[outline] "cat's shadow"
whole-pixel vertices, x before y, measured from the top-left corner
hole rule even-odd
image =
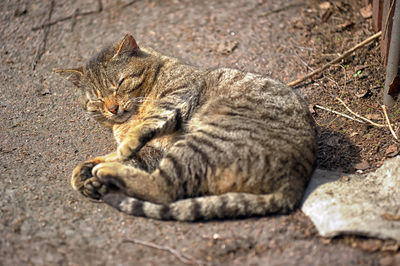
[[[324,128],[318,127],[318,151],[317,166],[313,174],[303,197],[303,203],[311,193],[319,187],[325,184],[336,181],[344,175],[355,173],[354,165],[362,160],[360,154],[361,148],[355,145],[343,134],[336,132],[330,131]]]
[[[318,127],[318,147],[317,168],[325,170],[335,171],[345,173],[354,173],[356,169],[354,168],[355,164],[359,163],[361,160],[360,151],[361,153],[361,148],[351,142],[351,140],[341,133],[328,130],[327,128]]]

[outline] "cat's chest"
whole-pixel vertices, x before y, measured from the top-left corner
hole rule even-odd
[[[127,139],[129,128],[133,127],[132,126],[128,124],[122,124],[120,125],[114,125],[113,130],[113,134],[116,141],[119,145],[126,137]]]

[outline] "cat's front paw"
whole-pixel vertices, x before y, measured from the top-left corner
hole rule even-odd
[[[94,176],[92,176],[92,170],[96,163],[92,162],[84,162],[76,167],[73,172],[72,174],[71,183],[73,188],[78,191],[83,192],[84,188],[84,184],[86,180],[87,180]]]
[[[129,176],[129,171],[130,167],[128,167],[118,162],[109,162],[105,163],[102,163],[93,168],[92,173],[92,175],[98,179],[101,183],[106,184],[110,186],[114,186],[119,188],[123,188],[125,185],[122,180],[124,177]]]
[[[126,161],[130,159],[139,151],[142,146],[141,142],[138,140],[129,140],[131,141],[127,141],[123,142],[118,146],[117,151],[118,156],[120,161]]]
[[[97,177],[91,177],[84,182],[84,184],[82,192],[85,196],[95,199],[99,199],[103,196],[108,192],[108,188],[107,185],[103,184]]]

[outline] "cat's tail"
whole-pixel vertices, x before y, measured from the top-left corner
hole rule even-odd
[[[130,215],[139,216],[162,220],[170,220],[189,221],[228,218],[255,216],[262,216],[275,213],[285,213],[295,208],[298,202],[288,202],[288,199],[284,197],[282,193],[275,193],[259,195],[247,193],[228,193],[220,195],[185,199],[176,201],[166,205],[158,204],[140,200],[121,194],[113,193],[107,194],[103,197],[103,201],[123,212]]]

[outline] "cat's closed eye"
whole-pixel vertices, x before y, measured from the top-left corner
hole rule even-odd
[[[120,79],[118,83],[118,88],[121,87],[125,80],[125,77],[124,77]]]

